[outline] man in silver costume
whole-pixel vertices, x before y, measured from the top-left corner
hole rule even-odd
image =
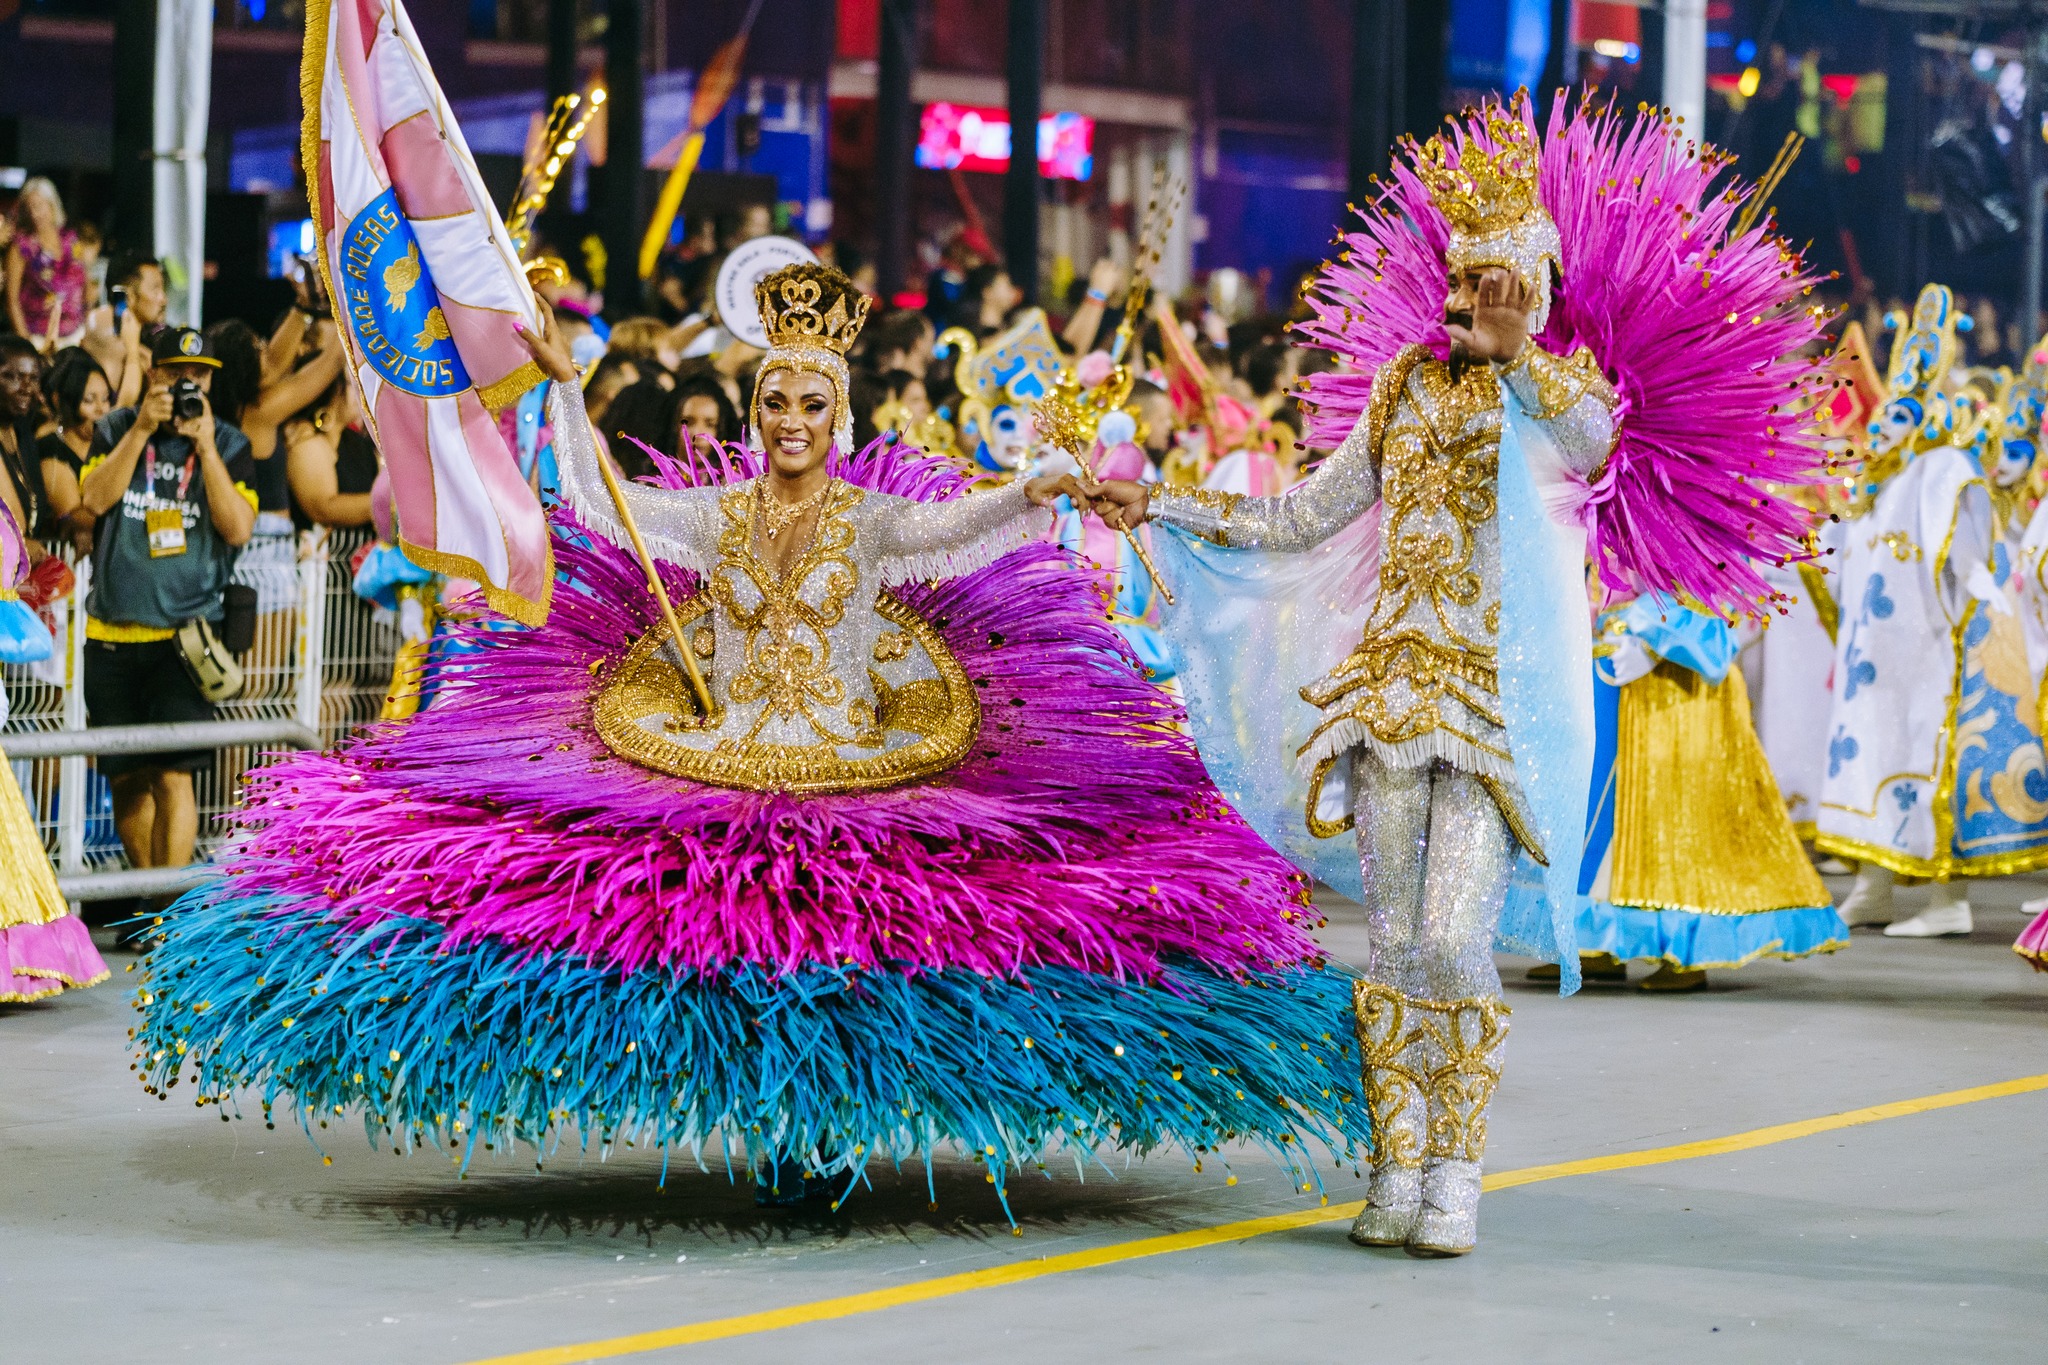
[[[1529,340],[1544,327],[1560,251],[1557,229],[1536,196],[1534,141],[1436,168],[1429,188],[1451,223],[1445,325],[1451,342],[1448,362],[1410,344],[1376,373],[1368,407],[1344,443],[1306,482],[1282,496],[1259,498],[1129,483],[1103,483],[1096,506],[1113,522],[1156,518],[1225,546],[1306,552],[1383,501],[1378,597],[1357,646],[1335,669],[1300,692],[1322,715],[1302,758],[1313,770],[1307,818],[1318,835],[1342,830],[1316,816],[1322,785],[1344,764],[1370,922],[1370,958],[1354,997],[1376,1148],[1367,1206],[1350,1231],[1353,1241],[1433,1257],[1464,1255],[1475,1245],[1487,1108],[1498,1084],[1508,1017],[1491,951],[1518,846],[1544,860],[1518,779],[1500,702],[1501,540],[1496,481],[1505,386],[1580,478],[1597,472],[1614,444],[1616,396],[1587,350],[1556,357]]]

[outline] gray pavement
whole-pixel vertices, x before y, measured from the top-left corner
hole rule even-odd
[[[373,1152],[350,1126],[325,1133],[329,1167],[300,1134],[145,1097],[126,1067],[129,979],[111,984],[40,1006],[0,1007],[0,1361],[461,1362],[770,1309],[1311,1205],[1256,1156],[1234,1158],[1237,1186],[1174,1157],[1015,1184],[1016,1238],[974,1166],[941,1163],[938,1212],[928,1211],[922,1170],[882,1171],[842,1216],[763,1213],[722,1174],[678,1168],[660,1189],[656,1158],[479,1164],[466,1182],[442,1158]],[[1138,1358],[1168,1361],[2034,1361],[2044,1358],[2039,1326],[2048,1303],[2048,1091],[1893,1119],[1730,1155],[1525,1186],[1487,1196],[1477,1255],[1434,1264],[1350,1247],[1338,1222],[632,1359],[1006,1362]],[[2009,952],[2019,901],[2048,882],[1977,883],[1978,932],[1970,941],[1898,942],[1863,933],[1837,956],[1716,974],[1707,994],[1670,998],[1597,987],[1570,1001],[1518,983],[1506,1078],[1494,1110],[1489,1167],[1497,1171],[1696,1140],[2048,1071],[2048,982]],[[1364,948],[1355,908],[1332,905],[1331,949],[1354,959]],[[1333,1203],[1363,1194],[1349,1172],[1331,1177]]]

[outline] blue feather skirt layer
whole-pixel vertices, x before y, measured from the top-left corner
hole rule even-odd
[[[580,1145],[700,1149],[716,1136],[727,1154],[795,1163],[853,1188],[869,1156],[900,1160],[955,1146],[985,1163],[1000,1198],[1007,1176],[1064,1149],[1083,1162],[1100,1145],[1141,1153],[1172,1144],[1198,1155],[1242,1139],[1270,1150],[1305,1189],[1320,1187],[1307,1146],[1320,1146],[1355,1166],[1369,1139],[1345,977],[1327,969],[1229,978],[1180,962],[1146,983],[1045,966],[999,980],[960,970],[905,972],[818,968],[777,976],[747,964],[703,974],[656,968],[635,972],[485,942],[448,947],[441,926],[408,917],[346,926],[312,903],[235,895],[225,877],[193,891],[166,915],[136,999],[141,1070],[153,1093],[194,1084],[198,1103],[238,1113],[236,1091],[258,1095],[266,1122],[285,1110],[312,1134],[359,1112],[369,1138],[402,1152],[426,1144],[461,1153],[465,1172],[479,1145],[503,1155],[523,1141],[547,1159],[572,1129]]]

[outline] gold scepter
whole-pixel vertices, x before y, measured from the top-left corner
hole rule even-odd
[[[607,92],[596,87],[587,100],[574,92],[560,97],[553,106],[525,160],[513,207],[506,215],[506,226],[515,251],[523,257],[530,247],[534,224],[550,197],[560,174],[568,165],[594,114],[603,105]]]
[[[1068,452],[1093,481],[1095,474],[1091,455],[1100,418],[1122,407],[1135,381],[1129,354],[1154,272],[1162,260],[1166,236],[1186,189],[1184,182],[1169,179],[1163,165],[1155,168],[1154,181],[1134,258],[1121,321],[1111,346],[1111,377],[1084,395],[1074,370],[1065,370],[1051,392],[1034,409],[1038,432],[1051,443]],[[1176,599],[1163,581],[1145,545],[1127,524],[1116,525],[1167,605],[1176,605]]]
[[[1039,435],[1074,458],[1091,480],[1095,478],[1093,462],[1088,453],[1095,442],[1095,423],[1079,394],[1078,382],[1070,374],[1063,374],[1050,393],[1035,406],[1034,414]],[[1163,581],[1147,549],[1126,523],[1116,527],[1145,569],[1155,588],[1170,607],[1177,601]]]

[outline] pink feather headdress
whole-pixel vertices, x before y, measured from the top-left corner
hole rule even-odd
[[[1731,615],[1757,611],[1774,596],[1754,564],[1807,559],[1811,514],[1776,490],[1822,480],[1827,459],[1805,390],[1825,379],[1802,350],[1822,334],[1826,312],[1806,299],[1818,280],[1794,249],[1768,232],[1768,219],[1737,232],[1735,219],[1754,188],[1721,176],[1731,157],[1691,143],[1657,110],[1626,114],[1559,94],[1542,137],[1538,188],[1561,241],[1561,283],[1540,342],[1560,356],[1587,345],[1621,396],[1618,445],[1590,488],[1590,551],[1607,583],[1676,594]],[[1442,358],[1449,347],[1443,324],[1449,223],[1426,182],[1425,151],[1410,140],[1399,163],[1307,296],[1315,317],[1296,326],[1306,344],[1330,349],[1356,372],[1311,379],[1310,442],[1333,447],[1349,432],[1368,401],[1373,373],[1405,345],[1420,341]],[[1490,105],[1457,118],[1431,155],[1493,150],[1488,120],[1510,119],[1534,132],[1532,111],[1523,95],[1510,106]]]

